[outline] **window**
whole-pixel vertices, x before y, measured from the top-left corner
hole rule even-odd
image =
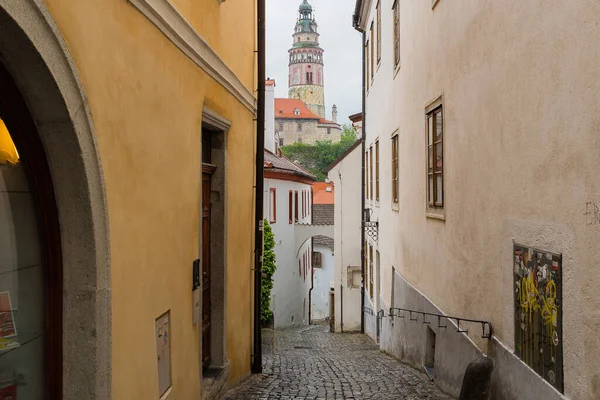
[[[371,42],[370,51],[370,78],[372,79],[374,76],[374,28],[374,24],[372,21],[370,28],[370,44]]]
[[[294,194],[295,195],[294,204],[294,214],[295,222],[298,222],[299,220],[299,204],[298,191],[296,190]]]
[[[327,134],[330,135],[331,133],[331,128],[328,127],[327,130]]]
[[[368,149],[367,152],[365,154],[365,186],[366,198],[368,199],[370,195],[369,188],[369,164]]]
[[[302,259],[303,268],[304,272],[304,281],[306,281],[306,253],[304,253]]]
[[[279,138],[279,146],[283,146],[284,144],[284,138]]]
[[[365,46],[365,79],[367,92],[369,90],[370,84],[370,78],[369,80],[370,73],[369,62],[370,64],[369,57],[369,42],[368,40]]]
[[[381,59],[381,30],[382,32],[381,25],[381,11],[380,2],[379,0],[376,7],[377,19],[377,60],[378,64],[380,63]]]
[[[305,216],[305,192],[303,189],[302,193],[302,197],[301,199],[302,205],[302,218],[306,217]]]
[[[370,197],[369,197],[372,201],[373,197],[373,147],[371,146],[369,150],[369,189]]]
[[[297,127],[297,131],[300,132],[302,132],[302,124],[300,123],[298,123]]]
[[[293,192],[291,189],[289,192],[289,207],[288,212],[289,220],[289,224],[292,224],[293,222]]]
[[[300,110],[297,108],[294,109],[294,114],[295,116],[299,116],[300,114]]]
[[[301,259],[298,259],[299,275],[301,278],[302,274],[302,270]]]
[[[393,12],[394,34],[394,67],[398,67],[400,63],[400,4],[400,0],[396,0],[393,7]]]
[[[281,121],[279,124],[279,131],[283,131],[284,127],[284,125]]]
[[[370,298],[373,299],[373,250],[373,246],[369,246],[369,290]]]
[[[442,105],[427,113],[428,161],[428,202],[429,206],[438,207],[443,207],[444,194],[443,177],[443,114]]]
[[[306,72],[306,80],[307,84],[312,84],[313,82],[313,73],[311,72]]]
[[[313,268],[322,268],[322,253],[318,252],[313,252]]]
[[[378,140],[375,144],[375,174],[376,179],[375,186],[376,191],[375,192],[376,201],[379,201],[380,197],[379,184],[379,142]]]
[[[392,136],[392,199],[393,203],[399,203],[398,182],[399,169],[398,164],[398,135]]]
[[[276,188],[270,188],[270,192],[269,201],[270,206],[269,209],[270,213],[269,215],[270,223],[276,223],[277,211],[277,209]]]

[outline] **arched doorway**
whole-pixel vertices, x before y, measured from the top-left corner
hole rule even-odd
[[[6,68],[0,62],[0,394],[9,398],[43,399],[60,399],[62,394],[62,265],[59,223],[51,176],[45,154],[33,120],[21,95]]]
[[[31,190],[33,213],[41,223],[34,224],[37,230],[35,237],[41,238],[40,256],[46,263],[42,269],[40,287],[46,287],[42,315],[44,336],[47,341],[42,363],[43,398],[110,400],[111,396],[111,280],[108,219],[102,170],[87,100],[65,42],[44,3],[36,0],[0,0],[0,63],[12,89],[0,89],[0,101],[11,103],[16,98],[21,99],[21,118],[15,118],[19,111],[9,111],[13,104],[4,104],[3,117],[18,149],[27,188]],[[19,368],[20,374],[29,384],[33,384],[34,372]],[[44,221],[52,213],[44,209],[54,204],[54,220]],[[54,199],[43,197],[41,193],[53,193]],[[46,174],[40,164],[45,158]]]

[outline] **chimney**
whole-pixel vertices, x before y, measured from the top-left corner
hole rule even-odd
[[[334,104],[332,108],[332,121],[335,123],[337,123],[337,106]]]
[[[274,100],[274,96],[275,82],[273,79],[267,78],[265,85],[265,149],[275,153],[276,150],[275,141]]]

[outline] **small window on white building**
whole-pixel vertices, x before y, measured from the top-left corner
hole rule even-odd
[[[269,220],[271,224],[272,224],[276,223],[277,215],[277,205],[276,192],[276,188],[270,188],[269,205]]]
[[[300,112],[298,108],[295,108],[294,110],[294,114],[295,116],[299,116],[300,114]]]
[[[313,252],[313,268],[322,268],[322,253],[318,252]]]

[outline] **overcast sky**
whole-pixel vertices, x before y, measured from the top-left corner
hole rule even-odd
[[[324,50],[324,69],[326,118],[331,120],[331,106],[336,103],[338,110],[338,123],[344,124],[349,123],[348,116],[361,111],[361,73],[362,67],[360,35],[352,26],[352,16],[355,4],[354,0],[308,0],[314,10],[320,36],[320,45]],[[303,0],[267,0],[267,19],[266,23],[267,47],[267,76],[276,80],[276,86],[275,97],[288,98],[288,51],[292,44],[292,37],[297,17],[298,8]]]

